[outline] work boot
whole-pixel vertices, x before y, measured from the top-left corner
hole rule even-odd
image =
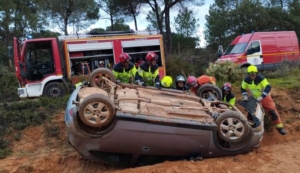
[[[278,132],[282,135],[286,135],[287,132],[282,128],[277,128]]]

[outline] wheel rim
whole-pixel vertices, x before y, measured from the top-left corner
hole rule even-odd
[[[106,77],[107,79],[111,80],[109,76],[106,74],[99,73],[95,76],[94,81],[96,86],[105,90],[109,90],[109,86],[106,81],[102,79],[102,77]]]
[[[87,122],[94,125],[99,126],[100,126],[106,123],[109,118],[111,114],[108,107],[104,103],[98,102],[90,102],[84,109],[84,117]]]
[[[52,97],[59,97],[61,95],[61,91],[59,87],[51,87],[48,92],[49,96]]]
[[[208,100],[213,100],[218,98],[218,97],[217,93],[212,90],[207,90],[203,91],[200,97],[201,97]],[[212,93],[214,96],[211,96]]]
[[[221,135],[222,135],[228,139],[232,139],[233,140],[241,138],[243,135],[245,130],[245,126],[244,125],[239,119],[235,118],[225,118],[220,124],[220,129]]]

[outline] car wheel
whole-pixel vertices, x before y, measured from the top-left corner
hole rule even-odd
[[[106,83],[105,80],[101,80],[101,78],[102,76],[107,78],[114,83],[116,83],[116,79],[114,75],[110,69],[104,68],[99,68],[95,70],[90,74],[89,81],[90,85],[93,87],[97,87],[102,88],[102,89],[106,87]]]
[[[66,89],[62,83],[56,82],[50,82],[52,83],[48,83],[44,88],[43,92],[43,96],[52,97],[61,97],[65,95],[66,93]]]
[[[222,93],[221,89],[217,86],[213,84],[205,84],[203,85],[199,88],[197,92],[197,96],[210,100],[216,98],[216,99],[221,100],[222,100]],[[214,98],[209,94],[212,93]]]
[[[218,135],[225,141],[234,143],[239,142],[248,137],[249,131],[250,130],[246,117],[245,117],[237,112],[229,110],[224,112],[219,115],[216,121],[218,128]]]
[[[110,98],[102,94],[94,94],[87,97],[80,103],[79,108],[79,116],[82,122],[86,125],[90,127],[101,128],[105,127],[110,124],[111,124],[114,118],[115,114],[115,110],[114,105]]]

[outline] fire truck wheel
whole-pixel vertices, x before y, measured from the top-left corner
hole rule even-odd
[[[83,123],[88,126],[90,127],[99,128],[103,128],[112,123],[115,115],[114,103],[110,100],[110,98],[102,94],[94,94],[85,98],[79,106],[79,116]]]
[[[43,96],[52,97],[60,97],[65,95],[66,93],[66,89],[62,83],[56,82],[50,82],[52,83],[48,83],[44,88],[43,92]]]
[[[205,84],[203,85],[199,88],[197,92],[197,96],[198,96],[205,99],[210,100],[215,100],[213,99],[222,100],[222,93],[221,89],[217,86],[213,84]]]
[[[99,87],[101,88],[105,86],[102,86],[106,84],[105,83],[104,81],[103,83],[100,77],[105,77],[114,83],[116,83],[116,79],[114,75],[110,69],[104,68],[99,68],[95,70],[90,74],[89,81],[90,85],[93,87]]]

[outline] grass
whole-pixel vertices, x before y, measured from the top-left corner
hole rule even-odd
[[[292,75],[288,77],[274,78],[268,79],[268,80],[272,87],[274,87],[280,89],[300,89],[300,76],[296,76]],[[298,73],[297,75],[299,75]]]

